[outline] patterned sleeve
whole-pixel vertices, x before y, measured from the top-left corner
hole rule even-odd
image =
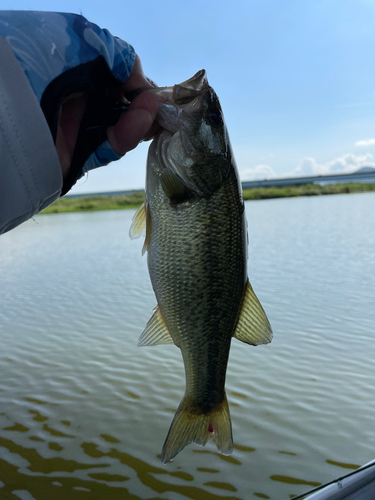
[[[8,42],[21,65],[30,83],[39,102],[41,102],[44,91],[53,80],[69,70],[96,60],[100,55],[104,60],[114,79],[119,83],[126,81],[132,70],[135,58],[135,52],[132,46],[119,38],[112,36],[108,30],[100,28],[80,15],[64,13],[24,11],[0,11],[0,35]]]

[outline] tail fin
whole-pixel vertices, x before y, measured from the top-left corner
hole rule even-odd
[[[192,442],[204,446],[211,434],[219,451],[225,455],[231,454],[233,450],[233,444],[231,422],[228,404],[225,394],[224,400],[216,409],[207,414],[199,414],[189,412],[189,407],[185,396],[182,400],[173,420],[163,447],[161,458],[162,463],[166,463],[173,459],[182,449]]]

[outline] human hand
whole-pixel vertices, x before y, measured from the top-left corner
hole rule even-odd
[[[64,180],[63,195],[69,190],[79,177],[89,170],[109,163],[134,148],[142,140],[150,137],[155,129],[153,125],[157,110],[157,100],[152,94],[146,93],[127,99],[132,91],[150,88],[154,85],[144,76],[140,61],[131,46],[78,15],[48,12],[2,11],[0,15],[0,35],[6,39],[20,63],[41,106],[55,142],[61,164]]]
[[[158,101],[155,95],[145,92],[140,94],[131,101],[127,110],[122,113],[116,124],[107,128],[107,136],[110,146],[117,155],[122,156],[136,147],[141,141],[151,139],[159,129],[159,125],[154,121],[158,110]],[[89,96],[85,93],[75,93],[68,97],[62,104],[60,108],[56,140],[56,146],[64,178],[68,177],[82,119],[87,108]],[[125,96],[139,90],[153,88],[153,83],[145,77],[139,56],[136,55],[134,66],[131,74],[124,84],[117,89],[117,102],[128,102]]]

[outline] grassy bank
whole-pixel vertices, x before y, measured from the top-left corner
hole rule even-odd
[[[375,183],[346,183],[344,184],[330,184],[324,185],[308,184],[297,186],[270,187],[245,189],[243,193],[245,200],[251,200],[277,198],[301,196],[309,196],[335,194],[353,193],[375,191]]]
[[[375,183],[348,183],[346,184],[331,184],[322,186],[320,185],[310,184],[299,186],[293,186],[258,188],[245,189],[243,193],[245,200],[252,200],[278,198],[301,196],[310,196],[332,194],[339,194],[375,191]],[[49,214],[69,212],[79,212],[105,210],[110,210],[139,207],[146,197],[143,192],[137,192],[130,195],[88,197],[80,198],[72,198],[66,197],[58,200],[41,212],[43,214]]]
[[[112,210],[128,208],[138,208],[143,202],[146,196],[141,192],[137,192],[129,195],[85,197],[79,198],[71,198],[67,197],[59,199],[40,213],[45,214],[49,214],[71,212],[80,212],[106,210]]]

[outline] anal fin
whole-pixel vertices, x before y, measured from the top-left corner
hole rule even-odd
[[[137,346],[152,346],[162,344],[175,344],[170,334],[163,318],[160,311],[159,306],[154,309],[154,313],[151,318],[147,324],[145,329],[141,335],[138,342]]]
[[[266,344],[271,342],[273,335],[271,326],[265,313],[248,280],[245,286],[241,309],[235,332],[233,336],[243,342],[252,345]]]

